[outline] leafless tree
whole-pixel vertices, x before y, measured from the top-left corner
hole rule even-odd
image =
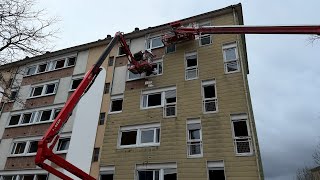
[[[34,56],[42,54],[53,48],[50,44],[58,30],[53,28],[54,24],[58,21],[56,17],[48,17],[43,9],[35,9],[35,0],[0,0],[0,66],[11,62],[16,61],[28,56]],[[0,93],[9,100],[12,95],[10,93],[10,89],[13,83],[13,79],[16,74],[21,72],[7,70],[0,70],[0,86],[4,89]]]
[[[312,155],[313,159],[313,163],[314,163],[313,167],[306,166],[297,170],[296,175],[296,179],[299,180],[315,180],[315,178],[311,172],[311,169],[315,167],[316,166],[320,166],[320,145],[319,143],[317,147]]]

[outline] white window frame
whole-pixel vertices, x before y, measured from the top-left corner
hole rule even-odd
[[[200,118],[198,119],[191,119],[187,120],[187,124],[186,128],[187,134],[186,132],[187,138],[185,139],[187,139],[186,143],[187,147],[187,158],[199,158],[203,157],[203,143],[202,132],[202,128],[201,119]],[[188,130],[188,125],[190,125],[191,124],[200,124],[200,128],[199,132],[200,136],[200,139],[193,140],[189,139],[190,135],[189,128]],[[200,149],[201,153],[199,154],[191,155],[190,152],[191,143],[193,143],[194,142],[199,142],[200,146]]]
[[[41,108],[39,109],[28,110],[14,113],[9,116],[7,121],[6,128],[16,127],[34,125],[34,124],[51,123],[54,119],[54,114],[57,109],[60,109],[60,111],[62,107],[61,105],[57,105],[59,106]],[[46,121],[41,121],[40,123],[40,118],[42,114],[42,111],[46,111],[47,110],[51,110],[50,120]],[[16,116],[14,115],[20,115],[19,121],[18,124],[14,125],[9,125],[10,121],[12,116]],[[22,122],[24,115],[24,114],[28,114],[30,113],[32,114],[30,122],[28,123],[23,124]]]
[[[177,47],[176,44],[172,44],[170,45],[174,45],[175,48],[174,51],[170,52],[168,52],[167,48],[168,50],[168,46],[166,46],[165,51],[166,55],[167,54],[175,53],[177,51]]]
[[[145,76],[145,73],[140,74],[140,76],[139,77],[131,78],[130,77],[130,73],[131,73],[128,69],[127,72],[127,81],[132,81],[145,78],[146,74]]]
[[[232,134],[234,143],[234,149],[236,156],[252,156],[253,154],[253,145],[251,133],[249,125],[249,122],[247,114],[231,114],[230,116],[231,122]],[[246,123],[247,128],[248,136],[240,137],[236,137],[235,134],[234,126],[233,122],[237,122],[240,121],[245,121]],[[244,139],[249,139],[247,140],[249,144],[250,152],[246,153],[238,153],[237,150],[237,140],[246,140]]]
[[[122,57],[127,55],[125,53],[120,55],[119,52],[120,54],[120,48],[123,47],[121,44],[119,44],[117,50],[117,56],[115,57]],[[130,40],[126,41],[126,43],[130,51],[130,41],[128,41]],[[114,62],[115,64],[115,61]]]
[[[238,51],[237,42],[231,42],[233,43],[228,43],[223,45],[222,48],[223,58],[224,66],[224,70],[225,74],[230,74],[240,72],[240,61]],[[226,58],[226,54],[225,50],[226,50],[230,49],[235,48],[236,58],[237,59],[227,60]],[[237,70],[235,71],[231,71],[229,72],[227,67],[228,67],[229,62],[230,63],[236,63],[237,65]]]
[[[56,94],[58,88],[59,82],[60,81],[50,81],[52,82],[48,82],[40,84],[32,85],[31,88],[30,93],[28,99],[36,98],[41,97],[48,96]],[[53,85],[51,84],[55,84],[55,87],[53,93],[45,94],[46,88],[47,90],[48,85]],[[42,91],[40,95],[34,96],[33,95],[35,88],[39,88],[37,87],[42,87]]]
[[[166,100],[165,93],[164,95],[164,102],[163,113],[163,117],[165,118],[169,118],[176,117],[177,115],[177,91],[175,88],[176,94],[176,101],[171,103],[167,103]],[[175,114],[170,116],[167,116],[166,112],[168,108],[174,108],[175,110]],[[167,91],[164,92],[166,93]]]
[[[98,180],[101,180],[101,175],[108,175],[112,174],[114,177],[115,171],[115,166],[107,166],[105,167],[100,167],[100,171]]]
[[[55,153],[60,154],[67,153],[70,147],[71,137],[69,136],[63,136],[65,137],[60,137],[58,141],[57,142],[55,149]],[[63,139],[69,139],[69,144],[67,149],[65,150],[58,150],[59,146],[58,148],[59,144],[59,141]]]
[[[110,101],[110,105],[108,114],[112,114],[121,113],[123,110],[124,95],[114,95],[116,96],[111,96]],[[121,100],[122,98],[122,107],[121,111],[112,111],[112,105],[113,101],[117,100]]]
[[[212,35],[210,34],[203,34],[205,35],[200,34],[199,37],[199,47],[207,46],[212,44]],[[209,35],[210,39],[210,43],[208,44],[204,44],[204,46],[201,42],[201,39],[204,38],[208,37]],[[199,27],[207,26],[211,26],[211,22],[209,21],[207,22],[205,22],[199,23]]]
[[[26,67],[26,70],[24,76],[25,77],[40,74],[42,74],[48,72],[54,71],[66,68],[75,66],[77,61],[77,55],[75,54],[71,55],[69,55],[65,57],[56,58],[52,60],[44,62],[39,62],[41,63],[31,65]],[[55,69],[56,62],[60,60],[65,60],[64,65],[62,68],[59,68]],[[42,64],[47,64],[46,69],[44,72],[38,72],[39,68],[40,65],[44,65]],[[70,58],[75,58],[75,62],[74,65],[70,65],[69,67],[68,63]],[[29,74],[29,76],[27,73],[30,68],[33,68],[31,67],[35,67],[35,72],[33,74]]]
[[[156,64],[157,65],[157,69],[156,67],[157,74],[152,74],[148,76],[145,77],[150,77],[159,76],[163,74],[163,59],[158,59],[160,60],[154,60],[151,64],[151,65]],[[159,68],[160,64],[162,68],[162,72],[160,74],[159,72]]]
[[[152,124],[148,124],[132,126],[128,126],[120,127],[119,131],[118,140],[118,149],[130,148],[145,147],[156,146],[160,146],[161,136],[161,130],[160,123],[154,123]],[[129,132],[132,131],[137,131],[136,142],[136,144],[128,145],[121,145],[122,133],[123,132]],[[141,132],[144,131],[151,130],[153,129],[154,131],[154,141],[150,143],[141,143]],[[159,142],[156,142],[157,134],[157,129],[159,129]]]
[[[191,80],[198,79],[199,77],[199,62],[198,53],[196,52],[188,52],[190,53],[185,53],[184,62],[185,60],[185,79],[186,81]],[[195,66],[187,67],[187,57],[191,56],[195,55],[196,55],[197,59],[197,65]],[[187,75],[189,71],[191,71],[194,70],[196,71],[196,77],[194,78],[187,78]]]
[[[201,86],[202,103],[202,110],[204,114],[215,113],[219,112],[218,111],[218,103],[217,90],[216,81],[214,80],[205,80],[207,81],[202,81]],[[209,86],[210,85],[214,85],[215,91],[215,97],[213,98],[205,98],[205,94],[204,89],[205,86]],[[206,111],[205,106],[207,102],[207,101],[211,101],[215,102],[215,104],[216,110],[214,111]]]
[[[176,87],[175,86],[173,87],[162,88],[150,90],[144,91],[142,91],[140,101],[140,109],[149,109],[163,107],[165,104],[165,92],[168,91],[172,90],[176,90]],[[159,94],[157,93],[161,93],[161,105],[154,106],[148,107],[149,106],[144,107],[143,104],[144,96],[146,96],[147,97],[146,102],[148,102],[148,95]]]
[[[135,180],[139,180],[139,171],[159,171],[159,180],[163,180],[165,174],[164,171],[170,169],[174,171],[178,176],[177,171],[177,164],[175,163],[148,163],[146,164],[136,164],[135,176]],[[155,179],[154,175],[153,178]]]
[[[30,138],[25,138],[14,140],[11,145],[9,156],[9,157],[26,156],[32,156],[36,155],[36,152],[30,153],[28,151],[31,145],[31,142],[36,141],[40,141],[41,139],[41,137],[34,137]],[[14,145],[18,143],[26,143],[23,153],[17,154],[12,154],[14,148],[15,150],[16,146]]]
[[[162,36],[160,35],[155,35],[157,36],[153,36],[146,39],[146,50],[150,50],[162,47],[164,46],[163,42],[162,45],[153,47],[152,43],[153,41],[151,40],[156,39],[160,38],[160,39],[162,43]],[[150,47],[148,47],[149,42],[148,44],[148,42],[150,41]]]
[[[224,174],[225,180],[227,179],[225,169],[225,165],[223,160],[220,160],[216,161],[207,161],[207,179],[210,180],[209,175],[209,170],[223,170],[224,172]]]
[[[81,80],[79,79],[83,80],[84,77],[82,76],[78,76],[80,77],[74,77],[71,79],[70,88],[69,86],[69,91],[74,91],[77,89],[72,89],[73,82],[76,80]],[[80,83],[81,83],[81,82],[80,81]],[[79,83],[79,85],[80,85],[80,84]]]

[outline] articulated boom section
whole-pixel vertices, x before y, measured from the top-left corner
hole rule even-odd
[[[163,41],[165,45],[173,44],[195,39],[196,35],[207,34],[315,34],[320,35],[320,25],[314,26],[245,26],[241,25],[225,26],[215,26],[193,27],[183,27],[179,21],[170,24],[172,30],[168,33],[163,36]]]

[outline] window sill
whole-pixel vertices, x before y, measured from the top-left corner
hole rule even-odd
[[[203,114],[214,114],[218,113],[218,110],[214,111],[207,111],[209,112],[203,111]]]
[[[202,45],[199,43],[199,48],[209,46],[213,44],[212,41],[211,43]]]
[[[161,105],[157,106],[145,107],[143,107],[139,108],[142,110],[145,110],[157,108],[163,108],[163,106]]]
[[[255,155],[251,152],[252,153],[240,153],[242,154],[236,153],[235,156],[238,157],[242,157],[251,156]]]
[[[64,150],[60,151],[55,151],[55,154],[65,154],[69,151],[67,150]]]
[[[52,93],[50,94],[49,94],[37,96],[28,97],[27,100],[32,99],[43,97],[55,95],[57,93]]]
[[[123,149],[134,148],[138,148],[153,147],[160,146],[160,143],[149,143],[151,144],[137,145],[132,145],[122,146],[118,146],[117,150],[118,149]]]
[[[235,71],[227,72],[225,71],[226,76],[228,74],[239,73],[241,71],[239,70]]]
[[[139,77],[141,78],[128,79],[127,78],[127,82],[130,81],[128,82],[138,80],[145,79],[145,77]]]
[[[200,155],[189,155],[186,157],[192,159],[195,158],[202,158],[203,156],[203,154],[198,154]]]
[[[110,112],[107,114],[115,114],[122,113],[122,109],[121,111],[116,111]]]
[[[36,153],[29,153],[25,154],[11,154],[7,157],[25,157],[36,156]]]
[[[70,66],[65,67],[52,70],[43,72],[37,73],[30,75],[25,75],[22,77],[29,77],[38,75],[47,73],[55,71],[58,71],[64,69],[70,68],[76,66],[74,65]]]
[[[164,47],[164,45],[160,46],[147,49],[145,49],[152,52],[152,50],[158,49]]]
[[[121,57],[123,57],[127,55],[125,54],[120,54],[122,55],[117,55],[116,58]]]
[[[197,76],[196,78],[186,79],[184,80],[186,81],[195,80],[199,78]]]
[[[18,127],[22,127],[31,126],[35,125],[40,124],[52,123],[54,121],[52,120],[46,120],[48,121],[36,122],[23,124],[17,125],[6,126],[5,129],[13,128]]]

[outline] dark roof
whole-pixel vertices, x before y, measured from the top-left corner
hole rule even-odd
[[[27,58],[0,66],[0,69],[9,68],[13,66],[21,66],[31,62],[33,62],[44,59],[49,58],[56,57],[61,55],[75,53],[81,51],[87,50],[91,48],[99,46],[106,45],[110,42],[111,38],[106,38],[104,39],[95,41],[63,49],[52,52],[48,52],[42,55],[37,56],[33,57],[27,57]],[[232,5],[231,5],[224,8],[197,15],[183,19],[179,20],[183,23],[188,23],[201,20],[203,19],[212,18],[212,17],[230,13],[234,10],[239,14],[239,24],[243,24],[242,9],[241,3],[238,4]],[[170,28],[170,23],[166,23],[164,24],[144,29],[137,31],[135,31],[125,34],[126,39],[131,39],[143,36],[147,34],[153,33],[156,32]]]

